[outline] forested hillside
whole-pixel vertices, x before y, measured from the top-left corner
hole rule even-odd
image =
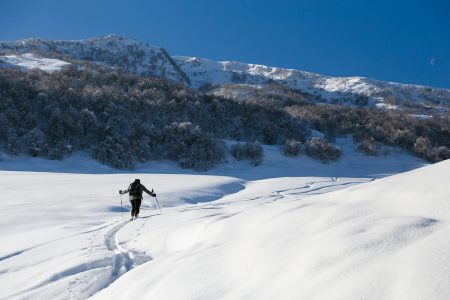
[[[0,145],[2,150],[13,155],[24,154],[55,159],[61,159],[75,151],[87,150],[99,161],[117,168],[133,168],[135,163],[151,160],[176,160],[182,167],[204,170],[224,162],[226,149],[222,140],[229,139],[248,142],[247,145],[233,147],[232,153],[236,159],[249,159],[255,166],[264,158],[260,144],[279,144],[284,154],[294,156],[304,153],[323,162],[329,162],[339,159],[340,149],[330,143],[337,137],[352,134],[358,150],[370,155],[377,155],[379,147],[383,144],[394,145],[434,162],[450,158],[450,128],[448,118],[438,117],[423,119],[412,117],[404,113],[384,111],[367,108],[348,107],[310,102],[307,94],[297,94],[285,90],[274,99],[274,91],[258,94],[257,99],[238,100],[192,90],[183,85],[172,83],[166,79],[144,77],[104,67],[84,68],[69,66],[50,74],[37,69],[27,72],[16,69],[0,69]],[[310,137],[310,128],[325,133],[325,140]]]
[[[223,161],[225,148],[221,139],[225,138],[274,144],[289,139],[305,141],[307,134],[306,128],[282,109],[246,103],[241,103],[200,93],[159,78],[146,78],[105,68],[83,69],[69,67],[59,72],[47,73],[37,70],[26,72],[14,69],[2,70],[0,74],[0,141],[2,149],[11,154],[24,154],[60,159],[74,151],[89,150],[96,159],[117,168],[132,168],[135,162],[166,159],[178,161],[183,168],[207,169]]]

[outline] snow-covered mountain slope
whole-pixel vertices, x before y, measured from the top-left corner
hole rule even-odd
[[[112,67],[119,68],[141,75],[166,77],[172,81],[188,83],[188,79],[168,54],[163,48],[147,45],[127,37],[116,35],[109,35],[107,36],[83,40],[48,40],[36,38],[14,41],[6,41],[0,42],[0,53],[10,54],[25,53],[35,53],[43,57],[70,58],[78,60],[99,63]]]
[[[436,103],[446,106],[450,106],[450,90],[433,88],[424,86],[380,81],[362,77],[332,77],[298,70],[278,68],[255,64],[250,64],[227,61],[215,61],[193,57],[175,56],[174,59],[190,79],[192,86],[198,88],[206,84],[219,85],[238,83],[242,84],[261,85],[273,82],[284,84],[288,86],[314,95],[318,95],[327,100],[346,100],[350,102],[358,95],[370,97],[373,104],[382,104],[386,102],[395,102],[397,105],[406,100]]]
[[[419,104],[422,110],[433,109],[433,112],[448,111],[450,104],[450,90],[416,85],[387,82],[361,77],[333,77],[292,69],[286,69],[261,65],[227,61],[214,61],[197,57],[171,56],[162,48],[141,43],[127,37],[116,35],[74,41],[48,40],[36,38],[14,41],[8,41],[0,42],[0,54],[13,55],[20,53],[35,53],[42,57],[66,60],[71,59],[98,63],[116,68],[120,68],[141,75],[166,77],[175,82],[180,82],[195,88],[205,87],[205,85],[222,85],[237,84],[260,85],[275,82],[314,95],[322,100],[346,104],[358,101],[357,97],[369,97],[369,104],[385,108],[410,107]],[[234,96],[239,97],[239,91],[235,91]]]
[[[249,167],[248,162],[232,161],[226,165],[201,174],[176,167],[172,162],[142,164],[134,173],[117,171],[96,162],[82,154],[73,156],[63,161],[54,161],[28,157],[0,156],[0,193],[3,199],[0,204],[0,299],[84,299],[102,290],[107,294],[97,296],[103,298],[110,294],[125,299],[129,296],[116,293],[142,291],[133,297],[144,300],[154,294],[163,299],[201,298],[202,294],[196,290],[201,288],[213,298],[237,298],[255,286],[268,287],[268,280],[274,270],[285,270],[285,275],[277,279],[274,290],[291,283],[289,279],[304,274],[298,265],[285,266],[286,260],[300,258],[294,253],[280,253],[284,259],[275,256],[273,246],[294,250],[304,246],[286,237],[298,232],[298,238],[307,237],[296,222],[311,220],[312,215],[324,219],[330,211],[326,201],[316,207],[316,211],[298,215],[300,206],[314,204],[305,197],[344,188],[373,180],[371,176],[401,172],[421,166],[423,162],[411,156],[399,153],[367,160],[360,154],[343,156],[339,165],[326,165],[306,157],[290,158],[281,155],[276,147],[265,146],[265,159],[260,167]],[[132,223],[122,222],[120,199],[117,191],[124,188],[135,178],[140,178],[148,188],[154,188],[163,207],[161,216],[153,199],[145,195],[140,219]],[[347,242],[338,239],[316,245],[318,249],[336,247]],[[298,289],[288,289],[278,296],[281,300],[300,293]],[[247,298],[257,298],[266,290],[254,288]],[[128,217],[130,205],[124,196],[124,219]],[[120,285],[118,278],[124,276],[128,286]],[[249,274],[235,265],[244,263]],[[256,276],[252,271],[268,268]],[[256,260],[248,261],[249,250]],[[251,281],[242,281],[247,274],[251,275]],[[181,278],[186,272],[190,273],[189,278]],[[209,251],[216,258],[206,255]],[[344,208],[342,218],[347,216]]]
[[[65,66],[70,65],[70,63],[58,59],[42,58],[30,53],[24,53],[26,54],[12,55],[6,55],[0,56],[0,66],[5,67],[17,67],[29,70],[37,68],[47,72],[52,72],[56,71],[61,70],[61,68]]]

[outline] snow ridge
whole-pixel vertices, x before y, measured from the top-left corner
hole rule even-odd
[[[445,105],[450,106],[450,90],[434,88],[418,85],[387,82],[361,77],[332,77],[299,70],[278,68],[255,64],[250,64],[228,61],[214,61],[196,57],[174,56],[175,60],[190,79],[193,87],[198,88],[206,84],[214,85],[239,84],[261,85],[273,82],[281,83],[292,88],[318,95],[327,100],[347,98],[357,95],[362,95],[370,97],[376,101],[382,101],[388,97],[399,100],[428,101],[441,102]]]
[[[8,41],[0,42],[0,51],[6,54],[15,53],[35,53],[42,55],[70,58],[85,61],[102,63],[112,67],[118,68],[144,76],[152,76],[165,77],[173,81],[187,83],[187,79],[182,72],[163,48],[147,45],[130,38],[118,35],[109,35],[106,36],[82,40],[47,40],[38,38],[34,38],[15,41]]]
[[[178,56],[170,56],[164,48],[144,44],[129,37],[112,34],[105,36],[81,40],[48,40],[37,38],[0,42],[0,53],[3,57],[26,53],[34,53],[44,57],[66,60],[72,59],[103,64],[114,68],[118,68],[144,76],[153,76],[164,77],[176,83],[182,83],[194,88],[199,88],[206,85],[222,85],[239,84],[262,85],[274,82],[282,84],[291,88],[307,92],[327,101],[347,101],[359,95],[369,97],[370,104],[386,108],[396,108],[405,101],[425,103],[424,107],[434,106],[446,110],[450,107],[450,90],[411,84],[403,84],[376,80],[363,77],[333,77],[304,71],[229,61],[215,61],[196,57]]]

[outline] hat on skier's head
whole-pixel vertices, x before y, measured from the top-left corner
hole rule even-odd
[[[135,179],[135,182],[140,183],[140,179]]]

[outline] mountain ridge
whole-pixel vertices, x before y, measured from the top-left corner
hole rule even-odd
[[[103,63],[114,68],[118,68],[143,76],[148,76],[165,77],[173,81],[178,82],[187,83],[187,78],[177,67],[166,50],[160,47],[152,46],[124,36],[116,35],[105,36],[79,40],[50,40],[38,38],[32,38],[21,40],[0,42],[0,51],[8,53],[21,53],[34,52],[41,56],[48,54],[53,55],[64,55],[56,58],[64,58],[64,56],[80,60]]]
[[[0,54],[22,54],[34,52],[46,58],[68,58],[105,64],[110,67],[117,68],[143,76],[164,77],[176,83],[181,83],[195,89],[206,87],[239,84],[246,84],[256,86],[269,84],[275,82],[300,91],[310,93],[323,102],[334,103],[352,103],[358,97],[367,97],[367,105],[382,108],[394,109],[405,106],[420,106],[420,110],[424,112],[431,109],[435,113],[449,110],[450,104],[450,90],[420,85],[389,82],[358,76],[346,77],[334,77],[300,70],[272,67],[259,64],[253,64],[230,61],[216,61],[197,57],[179,56],[171,56],[164,48],[150,45],[125,36],[112,34],[110,35],[79,40],[53,40],[34,38],[12,41],[0,41]],[[238,98],[240,93],[235,93]]]

